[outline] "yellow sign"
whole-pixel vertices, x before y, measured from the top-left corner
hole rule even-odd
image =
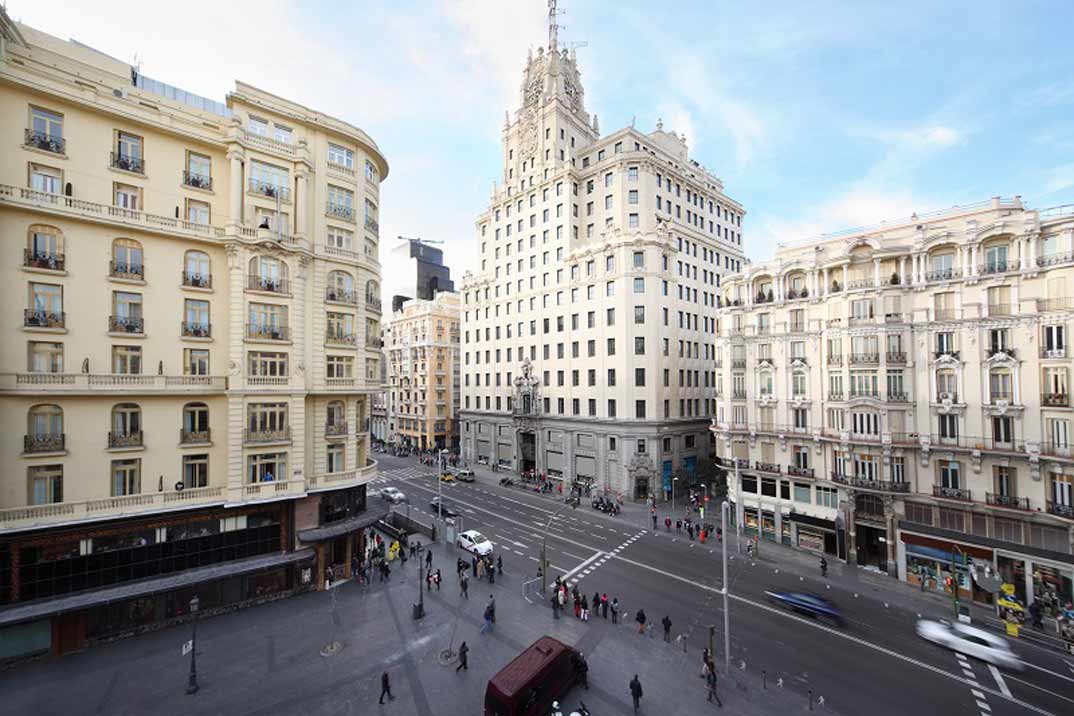
[[[1016,590],[1014,584],[1010,583],[1002,583],[1001,588],[1002,592],[1007,595],[1014,595]]]
[[[397,541],[393,541],[389,549],[387,558],[389,562],[394,561],[398,556],[400,548],[400,543]]]
[[[1006,634],[1011,637],[1018,637],[1019,635],[1020,628],[1018,624],[1010,621],[1006,622]]]

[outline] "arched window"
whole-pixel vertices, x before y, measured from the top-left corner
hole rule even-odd
[[[182,279],[185,286],[204,288],[211,288],[211,282],[210,259],[207,253],[200,251],[187,251],[184,257],[184,265]]]
[[[326,298],[328,300],[345,303],[357,303],[357,298],[354,292],[354,279],[349,273],[338,270],[329,271]]]
[[[855,506],[856,512],[867,515],[876,516],[882,516],[885,514],[883,501],[880,497],[870,494],[859,494],[856,498]]]
[[[109,447],[130,447],[142,445],[142,423],[140,407],[134,403],[120,403],[113,406],[111,420],[111,431],[109,435]]]
[[[64,449],[64,438],[63,411],[59,406],[51,404],[43,404],[31,407],[28,412],[27,421],[27,433],[24,446],[25,452],[44,452],[60,450]]]
[[[24,265],[28,267],[58,270],[64,270],[64,239],[63,234],[58,228],[46,225],[37,224],[29,226],[27,244],[24,257]]]
[[[113,241],[111,269],[111,275],[115,277],[143,279],[144,275],[143,249],[139,242],[131,239],[120,238]]]
[[[379,284],[375,281],[372,280],[367,283],[366,296],[367,302],[375,302],[379,303],[380,297],[380,289]]]
[[[249,268],[249,288],[253,289],[283,293],[288,293],[288,268],[285,262],[277,258],[256,256],[250,259]]]
[[[209,442],[210,438],[209,417],[209,408],[204,402],[192,402],[183,406],[183,422],[181,432],[181,443],[192,443]]]

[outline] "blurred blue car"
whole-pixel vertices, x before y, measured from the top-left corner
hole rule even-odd
[[[829,601],[821,597],[812,594],[796,592],[776,592],[766,591],[765,593],[771,601],[787,607],[796,612],[814,617],[827,619],[841,626],[844,624],[843,616],[837,607]]]

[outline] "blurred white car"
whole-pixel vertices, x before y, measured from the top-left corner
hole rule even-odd
[[[403,492],[394,487],[385,487],[380,490],[380,497],[385,500],[393,504],[405,503],[407,498]]]
[[[494,547],[492,543],[479,532],[476,530],[468,530],[459,534],[457,541],[459,547],[482,557],[493,554]]]
[[[1006,640],[998,635],[966,624],[922,619],[917,622],[916,631],[920,637],[958,652],[1007,669],[1018,671],[1024,670],[1024,665],[1018,656],[1014,654]]]

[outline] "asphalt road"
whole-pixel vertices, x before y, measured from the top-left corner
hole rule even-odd
[[[822,580],[815,570],[802,568],[801,560],[782,562],[775,556],[752,561],[737,552],[733,538],[729,546],[731,668],[765,671],[770,682],[821,698],[835,711],[860,713],[866,707],[872,715],[913,713],[1052,714],[1074,713],[1074,661],[1052,647],[1027,640],[1015,640],[1011,646],[1028,665],[1022,673],[1005,673],[919,639],[913,631],[918,616],[947,617],[947,611],[934,604],[906,604],[894,591],[890,600],[880,591],[858,589],[852,581]],[[661,618],[670,616],[673,637],[683,633],[695,653],[708,642],[708,624],[716,624],[716,661],[724,660],[721,546],[713,541],[703,545],[661,525],[655,534],[644,511],[626,510],[616,518],[602,515],[584,503],[576,509],[567,508],[554,519],[547,537],[547,553],[555,574],[569,574],[583,593],[604,592],[618,597],[628,615],[624,629],[634,628],[633,615],[641,607],[654,625],[653,638],[662,638]],[[508,570],[536,571],[545,525],[562,505],[542,496],[497,485],[500,476],[479,468],[477,483],[441,485],[445,500],[460,512],[463,529],[478,529],[493,541]],[[404,459],[379,454],[381,477],[372,489],[390,484],[406,492],[413,515],[426,522],[432,517],[428,502],[437,492],[435,469]],[[766,599],[765,591],[811,591],[833,600],[843,611],[847,624],[840,628],[789,612]],[[535,601],[531,609],[550,613],[549,605]]]

